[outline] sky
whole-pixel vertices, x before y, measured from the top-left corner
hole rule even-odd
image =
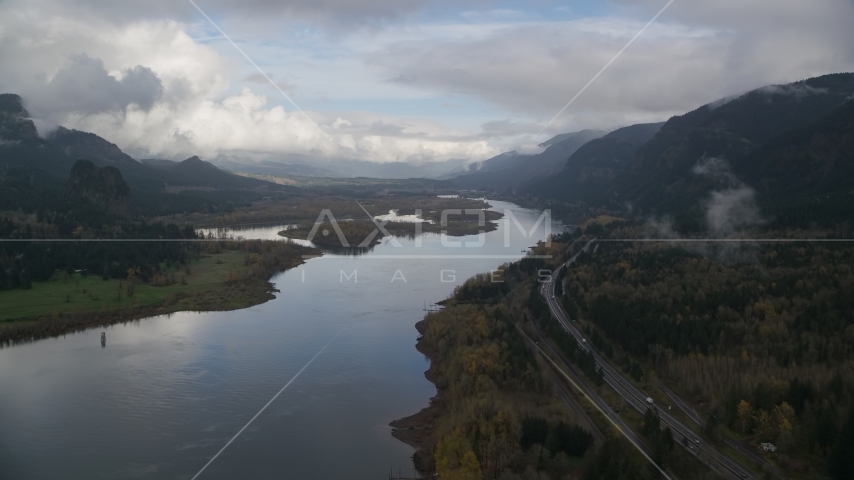
[[[188,0],[0,0],[0,92],[19,94],[43,136],[58,125],[97,133],[137,158],[229,158],[243,161],[337,159],[414,163],[479,161],[509,150],[534,152],[537,144],[557,134],[589,128],[608,130],[636,123],[661,121],[719,99],[760,87],[854,69],[854,3],[850,0],[717,0],[710,2],[675,0],[560,116],[549,122],[666,4],[668,0],[530,1],[330,0],[194,0],[198,9]]]

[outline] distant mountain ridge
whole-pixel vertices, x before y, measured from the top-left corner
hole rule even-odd
[[[285,187],[261,180],[244,178],[222,170],[194,156],[170,169],[164,164],[155,165],[137,161],[125,153],[116,145],[92,133],[59,127],[45,138],[40,137],[19,96],[12,94],[1,94],[0,99],[0,164],[9,167],[27,167],[42,170],[45,174],[63,178],[69,174],[78,159],[87,159],[95,166],[109,166],[118,169],[130,187],[145,190],[164,192],[169,188],[175,191],[176,187],[251,190],[281,190]]]
[[[576,150],[589,141],[604,136],[606,132],[598,130],[582,130],[582,131],[559,135],[541,144],[545,149],[542,153],[530,155],[513,152],[507,152],[487,160],[473,164],[469,168],[469,172],[452,178],[453,183],[461,188],[470,189],[488,189],[496,191],[512,190],[537,177],[542,177],[555,174],[562,169],[566,161]],[[471,168],[476,169],[472,173]]]
[[[606,201],[608,185],[621,175],[639,148],[656,134],[664,123],[638,124],[618,129],[600,138],[594,139],[579,147],[568,159],[564,167],[559,173],[544,180],[539,179],[525,184],[522,191],[548,196],[571,202],[585,201],[589,203]]]

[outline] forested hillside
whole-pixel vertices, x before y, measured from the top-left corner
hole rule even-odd
[[[600,138],[589,141],[576,150],[566,161],[562,170],[556,175],[544,180],[539,179],[528,182],[522,188],[526,192],[571,203],[581,202],[594,205],[609,203],[610,185],[620,177],[639,147],[655,135],[663,123],[633,125],[616,130]]]
[[[90,162],[82,160],[75,164],[64,186],[42,179],[35,173],[26,176],[27,169],[0,170],[0,184],[3,192],[2,201],[9,212],[0,217],[0,238],[18,241],[0,242],[0,289],[30,288],[33,281],[46,281],[56,270],[81,271],[107,278],[125,278],[129,269],[138,269],[140,280],[148,281],[160,268],[161,263],[186,263],[191,246],[176,242],[45,242],[40,240],[130,239],[139,238],[196,239],[196,233],[190,225],[180,228],[173,224],[150,223],[133,215],[134,209],[129,196],[129,188],[115,167],[97,167]]]
[[[535,178],[546,177],[561,171],[568,157],[588,141],[601,137],[606,132],[598,130],[584,130],[582,131],[559,135],[539,146],[546,149],[541,153],[532,155],[509,152],[471,166],[468,168],[477,167],[476,171],[458,176],[451,181],[459,188],[466,189],[483,189],[499,192],[516,189],[526,182]]]
[[[854,94],[854,74],[840,73],[813,78],[789,84],[763,87],[734,98],[720,100],[668,120],[651,138],[614,138],[620,131],[585,144],[569,160],[563,173],[555,178],[529,183],[524,189],[531,203],[550,206],[577,222],[604,212],[624,216],[671,217],[678,231],[704,231],[709,205],[717,198],[732,200],[731,193],[736,192],[759,206],[765,224],[774,228],[803,227],[813,224],[831,226],[846,219],[854,185],[851,133],[854,110],[850,100]]]
[[[779,449],[773,460],[785,470],[802,473],[828,471],[841,478],[837,471],[852,446],[848,433],[854,426],[848,418],[854,408],[854,271],[854,247],[847,243],[775,243],[717,247],[710,245],[681,246],[665,243],[608,242],[609,238],[638,237],[638,228],[613,225],[598,234],[604,240],[593,253],[583,255],[566,276],[564,303],[569,314],[589,326],[595,345],[619,364],[628,365],[637,360],[644,367],[632,375],[636,378],[660,378],[689,399],[707,419],[709,435],[741,435],[755,447],[761,442],[773,442]],[[798,237],[798,232],[776,232],[775,237]]]

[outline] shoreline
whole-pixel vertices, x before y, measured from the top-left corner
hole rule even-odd
[[[414,414],[394,420],[388,424],[392,429],[391,434],[394,438],[416,449],[413,458],[416,470],[425,471],[419,460],[424,448],[429,444],[434,431],[436,422],[443,412],[444,408],[444,392],[438,387],[438,379],[440,375],[438,371],[438,353],[418,342],[415,349],[430,359],[430,365],[424,373],[425,378],[436,387],[437,393],[428,400],[428,405]],[[426,317],[414,325],[419,334],[419,339],[423,334],[423,330],[427,321]]]
[[[273,292],[279,292],[269,281],[263,281],[267,288],[254,290],[247,300],[236,306],[226,304],[229,298],[219,296],[220,290],[209,290],[208,294],[184,295],[175,295],[175,303],[165,299],[153,304],[127,307],[102,312],[98,311],[84,313],[64,314],[54,317],[47,315],[6,321],[0,330],[0,348],[32,342],[49,338],[53,338],[97,327],[103,327],[140,320],[157,316],[181,312],[230,311],[253,307],[274,299]],[[218,299],[226,302],[216,303]]]
[[[8,347],[50,338],[54,338],[92,328],[109,326],[172,313],[187,312],[231,311],[248,308],[265,303],[276,298],[275,293],[280,292],[271,281],[274,276],[304,264],[305,258],[290,258],[285,265],[270,269],[263,277],[247,276],[233,282],[227,281],[208,289],[193,293],[174,292],[154,302],[143,305],[129,305],[107,310],[96,310],[70,313],[46,314],[10,319],[0,322],[0,348]]]

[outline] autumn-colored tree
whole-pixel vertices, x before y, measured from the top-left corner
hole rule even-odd
[[[777,446],[785,450],[789,450],[794,446],[793,427],[795,421],[795,412],[793,407],[786,402],[775,407],[774,413],[774,417],[777,428]]]
[[[455,429],[452,433],[441,439],[437,445],[435,455],[436,471],[443,480],[480,480],[482,475],[480,465],[469,443],[461,429]]]
[[[745,400],[741,400],[737,407],[737,414],[739,430],[743,433],[750,433],[753,418],[752,415],[752,409],[749,403]]]

